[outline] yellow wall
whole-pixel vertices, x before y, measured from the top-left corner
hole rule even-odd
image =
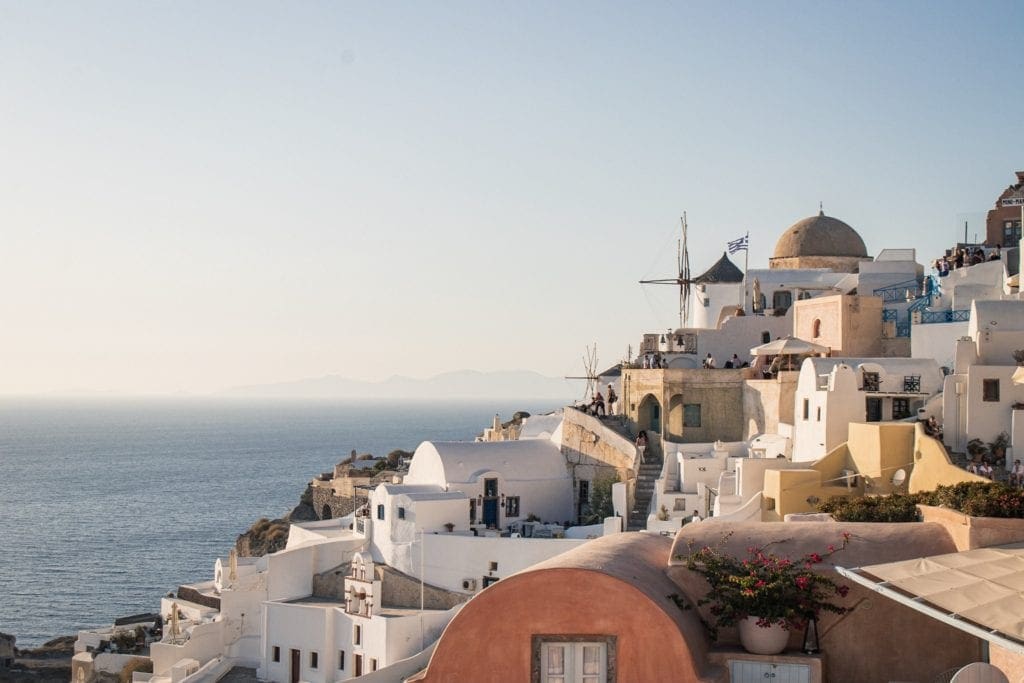
[[[971,481],[988,481],[983,477],[970,473],[952,463],[943,445],[939,441],[924,434],[923,425],[915,425],[916,440],[915,465],[909,480],[909,492],[931,491],[936,489],[938,485],[951,485],[962,482]]]
[[[835,496],[885,495],[894,492],[893,476],[900,468],[908,474],[900,490],[914,492],[933,490],[939,485],[949,485],[964,481],[987,481],[980,476],[971,474],[951,463],[941,443],[925,435],[920,424],[900,423],[850,423],[849,440],[804,469],[765,471],[762,511],[762,521],[781,521],[785,515],[813,511],[816,505],[807,499],[822,501]],[[853,470],[858,474],[856,486],[846,488],[842,470]]]

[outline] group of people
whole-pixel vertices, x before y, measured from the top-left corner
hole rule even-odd
[[[659,354],[649,352],[644,354],[641,363],[643,369],[661,369],[668,368],[667,359]]]
[[[939,277],[945,277],[952,270],[982,263],[986,261],[997,261],[1001,259],[1001,245],[997,244],[986,258],[985,252],[981,247],[977,247],[972,250],[965,248],[947,250],[946,254],[934,262],[933,266],[938,272]]]
[[[994,467],[986,460],[983,459],[979,462],[972,461],[967,464],[966,469],[969,472],[986,478],[990,480],[994,478]]]
[[[730,359],[726,361],[723,367],[726,369],[732,369],[736,368],[749,367],[749,362],[742,361],[735,352]],[[711,353],[708,353],[703,361],[702,365],[704,369],[714,369],[717,367],[716,362]]]
[[[618,397],[614,389],[613,385],[609,383],[607,387],[608,394],[607,399],[607,411],[606,408],[606,400],[600,390],[596,391],[590,403],[587,407],[587,412],[595,416],[615,415],[615,406],[618,401]]]
[[[979,461],[972,461],[967,464],[966,471],[973,473],[991,480],[995,478],[995,474],[994,467],[984,458]],[[1011,467],[1007,470],[1007,483],[1013,487],[1024,487],[1024,466],[1020,459],[1016,459]]]

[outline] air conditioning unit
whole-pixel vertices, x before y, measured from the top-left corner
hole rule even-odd
[[[475,591],[477,587],[477,580],[473,578],[467,578],[462,581],[462,586],[463,590],[471,591]]]

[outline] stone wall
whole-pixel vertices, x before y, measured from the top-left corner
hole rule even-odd
[[[745,381],[742,391],[744,426],[743,439],[747,440],[761,434],[779,433],[779,423],[793,424],[795,394],[799,372],[780,372],[775,379],[754,379]]]
[[[338,495],[330,488],[313,486],[312,491],[312,506],[319,520],[342,517],[352,513],[356,506],[356,498]],[[329,510],[329,515],[324,514],[325,509]]]
[[[637,450],[633,442],[605,425],[598,419],[571,408],[565,408],[562,431],[561,451],[566,459],[566,465],[574,481],[574,495],[579,495],[578,481],[592,482],[596,479],[616,475],[619,481],[627,484],[627,510],[632,508],[636,482]],[[574,510],[579,509],[579,500],[574,500]],[[589,488],[593,492],[593,483]]]
[[[399,608],[418,609],[420,605],[420,583],[418,578],[410,576],[385,565],[376,565],[375,570],[376,577],[382,581],[382,590],[381,603],[386,608]],[[313,596],[345,601],[345,578],[350,572],[350,562],[313,576]],[[470,595],[450,591],[430,585],[423,585],[424,608],[430,610],[446,610],[467,600]]]
[[[380,565],[375,568],[382,579],[382,603],[385,607],[398,608],[419,609],[420,603],[420,580],[385,565]],[[470,595],[455,592],[429,585],[423,585],[424,608],[428,610],[447,610],[469,599]]]
[[[178,587],[177,594],[178,598],[197,604],[219,610],[220,608],[220,599],[212,596],[205,595],[191,587],[182,585]]]
[[[391,482],[398,473],[392,470],[385,470],[375,473],[371,476],[358,476],[368,470],[352,470],[346,464],[345,475],[328,480],[313,480],[311,488],[312,506],[318,520],[338,518],[350,514],[367,500],[366,489],[356,487],[368,486],[374,487],[381,483]],[[329,511],[329,516],[324,512]]]

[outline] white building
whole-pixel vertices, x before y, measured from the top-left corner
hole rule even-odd
[[[989,301],[977,300],[971,304],[967,335],[955,342],[954,372],[945,379],[943,402],[945,444],[954,450],[965,452],[969,440],[976,438],[989,442],[1002,432],[1008,432],[1015,451],[1024,445],[1024,418],[1020,415],[1024,406],[1024,386],[1015,383],[1013,378],[1018,366],[1012,354],[1019,349],[1024,349],[1024,300]]]
[[[913,312],[911,316],[911,356],[923,358],[935,358],[941,366],[952,368],[954,363],[954,351],[957,340],[968,334],[971,303],[976,300],[998,300],[1018,297],[1006,284],[1006,269],[1003,261],[988,261],[983,263],[950,271],[946,277],[933,277],[934,292],[926,306]]]
[[[532,515],[543,521],[559,522],[573,518],[572,480],[559,446],[550,439],[523,439],[516,441],[488,443],[452,442],[423,442],[416,450],[411,467],[403,483],[438,487],[447,492],[461,492],[465,503],[458,518],[446,520],[455,524],[457,529],[503,529]],[[421,529],[440,530],[420,525]]]
[[[795,395],[792,460],[799,462],[815,461],[848,440],[849,422],[872,422],[915,418],[928,399],[942,389],[943,374],[934,359],[896,358],[807,358],[802,364]]]

